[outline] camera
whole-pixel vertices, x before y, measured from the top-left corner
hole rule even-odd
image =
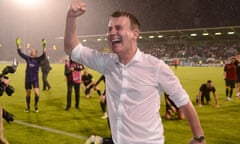
[[[0,96],[2,96],[5,91],[7,95],[10,96],[13,94],[15,89],[13,89],[15,88],[10,85],[6,85],[4,82],[0,81]],[[2,78],[7,79],[9,78],[5,76],[5,77]]]
[[[17,69],[18,63],[16,60],[17,59],[13,59],[13,61],[12,66],[7,66],[3,69],[1,74],[0,75],[0,96],[2,96],[5,91],[7,95],[10,96],[13,94],[15,90],[14,87],[5,83],[5,79],[7,81],[9,79],[7,75],[9,73],[15,73],[16,69]]]

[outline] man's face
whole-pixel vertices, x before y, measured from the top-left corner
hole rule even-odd
[[[235,63],[236,58],[235,60],[235,58],[231,58],[231,63]]]
[[[208,83],[207,82],[207,87],[210,88],[213,86],[212,82]]]
[[[88,70],[86,69],[84,69],[84,75],[88,75]]]
[[[30,57],[36,57],[37,55],[37,50],[33,49],[30,51]]]
[[[123,17],[113,18],[112,18],[109,20],[108,29],[107,35],[109,44],[111,47],[113,52],[117,54],[119,54],[127,52],[132,45],[134,41],[136,41],[137,38],[136,37],[134,34],[134,30],[131,29],[131,24],[129,18],[127,17],[121,16]]]

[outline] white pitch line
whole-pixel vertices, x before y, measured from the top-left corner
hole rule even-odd
[[[55,129],[42,126],[36,125],[37,124],[32,124],[24,122],[18,120],[14,120],[15,123],[26,126],[40,129],[55,133],[56,133],[68,136],[84,140],[87,138],[84,136],[78,135],[76,134],[63,131]]]

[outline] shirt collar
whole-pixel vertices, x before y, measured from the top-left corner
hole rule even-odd
[[[143,54],[142,50],[141,52],[139,48],[137,48],[137,51],[135,55],[132,60],[133,61],[142,61],[143,60],[142,56]]]
[[[141,62],[142,60],[142,56],[143,52],[138,48],[137,47],[137,51],[132,59],[128,64],[133,63],[131,62],[137,61]],[[116,55],[116,60],[115,61],[116,63],[120,63],[119,59]]]

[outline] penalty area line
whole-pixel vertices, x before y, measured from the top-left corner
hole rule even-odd
[[[73,137],[75,138],[84,140],[87,139],[85,136],[78,135],[76,134],[63,131],[47,127],[41,126],[34,124],[32,124],[24,122],[18,120],[14,120],[13,122],[18,124],[26,126],[35,128],[40,129],[54,133],[62,134],[63,135]]]

